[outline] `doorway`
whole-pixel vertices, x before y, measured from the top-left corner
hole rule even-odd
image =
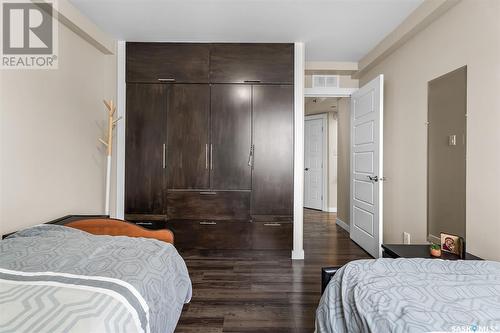
[[[306,97],[305,102],[304,149],[304,207],[307,208],[331,212],[336,212],[337,182],[337,126],[336,122],[337,102],[337,97]]]

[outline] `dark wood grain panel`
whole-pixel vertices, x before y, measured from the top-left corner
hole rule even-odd
[[[236,43],[211,44],[210,65],[210,82],[215,83],[242,83],[246,81],[259,81],[262,83],[284,83],[293,84],[294,74],[294,44],[264,44],[248,43],[240,44]]]
[[[168,90],[167,135],[167,153],[168,189],[209,189],[209,163],[208,159],[209,129],[210,87],[206,84],[171,84]]]
[[[248,249],[251,247],[251,222],[247,221],[224,221],[194,220],[169,220],[166,224],[167,228],[172,230],[175,236],[175,244],[176,248],[181,249]]]
[[[252,178],[252,215],[292,215],[293,205],[293,86],[281,85],[255,85],[253,89],[253,129],[254,151],[254,162]]]
[[[207,83],[209,71],[209,45],[198,43],[150,43],[128,42],[126,45],[126,82],[146,82],[159,83],[158,79],[173,79],[177,82],[182,83]]]
[[[169,191],[167,195],[168,219],[192,219],[231,220],[249,220],[250,204],[250,191],[220,191],[216,192],[208,191],[204,192],[188,191]]]
[[[163,214],[165,209],[165,170],[163,166],[163,144],[167,142],[165,136],[167,101],[166,86],[150,84],[127,84],[126,140],[125,169],[125,213],[134,213]]]
[[[266,222],[252,222],[252,249],[257,250],[292,250],[293,232],[293,223],[289,222],[282,222],[268,221]]]
[[[212,153],[211,188],[219,190],[249,190],[251,187],[251,168],[248,164],[249,155],[251,146],[251,86],[239,85],[212,85],[211,90],[211,133]]]

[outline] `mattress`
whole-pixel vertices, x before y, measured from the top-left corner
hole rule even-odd
[[[115,236],[97,236],[72,228],[55,225],[40,225],[17,232],[0,242],[0,332],[147,332],[159,333],[174,332],[184,303],[189,302],[192,293],[191,284],[185,263],[176,250],[171,244],[152,239]]]
[[[334,332],[468,332],[500,332],[500,263],[489,261],[449,261],[434,259],[399,259],[362,260],[350,262],[338,270],[326,288],[316,312],[316,333]]]

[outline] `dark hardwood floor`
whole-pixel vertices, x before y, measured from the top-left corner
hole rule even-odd
[[[290,260],[290,251],[226,251],[194,250],[181,253],[187,264],[193,285],[193,296],[191,302],[185,306],[176,330],[177,333],[199,332],[210,333],[230,332],[235,333],[249,333],[314,332],[315,310],[320,298],[321,267],[326,266],[342,265],[352,260],[370,258],[363,250],[349,239],[349,234],[335,224],[336,214],[305,209],[304,214],[304,238],[305,260]]]

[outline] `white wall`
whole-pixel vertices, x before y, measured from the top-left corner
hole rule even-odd
[[[14,231],[20,228],[44,222],[68,214],[102,214],[104,209],[105,152],[97,139],[105,135],[106,114],[101,99],[115,99],[116,81],[116,59],[114,55],[106,55],[59,23],[59,70],[1,70],[1,109],[1,193],[0,234]]]
[[[467,215],[466,238],[468,251],[485,258],[500,260],[500,214],[498,210],[500,203],[500,45],[500,0],[463,0],[360,78],[360,84],[364,84],[379,74],[385,75],[384,153],[384,174],[388,178],[384,185],[384,242],[401,243],[403,231],[411,232],[413,243],[426,242],[426,158],[427,82],[437,77],[464,65],[468,66],[467,106],[468,110],[467,129],[467,194],[466,205]]]
[[[337,211],[337,162],[338,158],[337,139],[337,114],[334,112],[328,112],[327,122],[328,148],[327,165],[328,169],[327,176],[328,189],[327,194],[327,205],[328,211],[335,212]]]
[[[337,131],[337,139],[338,137],[337,154],[338,157],[337,164],[338,169],[337,173],[338,177],[337,188],[337,218],[346,224],[350,224],[350,98],[338,98]]]

